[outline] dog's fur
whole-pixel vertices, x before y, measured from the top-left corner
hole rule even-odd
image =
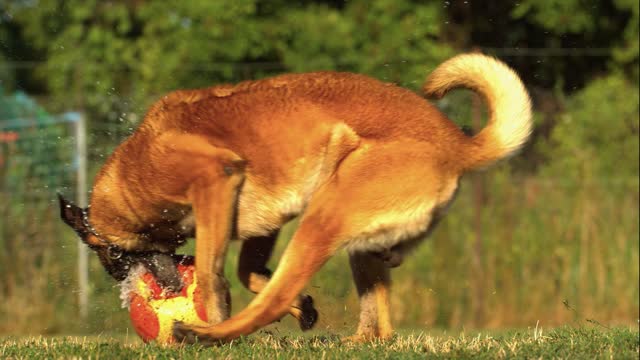
[[[210,326],[193,328],[177,323],[174,334],[185,341],[226,341],[252,332],[290,312],[299,319],[303,328],[311,327],[316,318],[310,298],[298,295],[312,276],[338,249],[347,248],[361,303],[361,316],[355,339],[388,338],[392,333],[389,310],[389,266],[394,266],[430,231],[453,199],[462,173],[487,166],[516,152],[528,138],[531,131],[529,96],[516,74],[501,62],[479,54],[459,55],[441,65],[431,74],[423,88],[427,96],[440,97],[454,87],[472,88],[486,99],[490,116],[487,126],[474,137],[467,136],[430,103],[410,91],[360,75],[329,72],[284,75],[264,80],[171,93],[152,106],[138,130],[118,147],[97,176],[91,198],[91,215],[83,222],[78,220],[82,210],[63,202],[63,217],[99,255],[108,270],[115,266],[106,245],[131,262],[135,254],[171,253],[193,230],[189,218],[195,219],[196,270],[209,312]],[[249,306],[229,319],[226,283],[222,271],[229,238],[244,240],[238,272],[243,283],[258,294]],[[279,228],[291,218],[301,214],[300,224],[271,279],[265,267]]]

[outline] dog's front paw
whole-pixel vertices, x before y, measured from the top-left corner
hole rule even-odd
[[[209,347],[222,344],[222,341],[205,334],[203,331],[193,327],[188,326],[181,322],[175,321],[173,328],[173,337],[177,343],[188,344],[196,344]]]
[[[318,312],[315,308],[313,302],[313,298],[308,295],[303,295],[300,306],[301,314],[299,318],[299,325],[302,331],[310,330],[314,326],[318,319]]]
[[[197,336],[195,332],[181,322],[176,320],[173,325],[173,336],[177,343],[194,344],[197,340]]]

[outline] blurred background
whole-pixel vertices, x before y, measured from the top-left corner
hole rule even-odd
[[[174,89],[201,87],[264,77],[285,72],[336,70],[364,73],[417,91],[429,72],[442,61],[461,52],[478,51],[498,57],[517,70],[533,97],[536,132],[522,154],[485,172],[466,177],[459,195],[448,215],[432,235],[403,266],[393,270],[393,321],[397,327],[411,329],[508,328],[590,323],[603,326],[638,325],[639,313],[639,125],[638,0],[412,1],[408,0],[298,1],[273,0],[191,1],[3,0],[0,4],[0,334],[124,334],[131,332],[126,311],[120,307],[119,289],[91,253],[86,267],[78,253],[76,236],[59,220],[55,191],[84,202],[94,174],[116,145],[131,134],[153,100]],[[353,332],[357,322],[357,298],[345,253],[331,260],[308,286],[321,315],[318,332]],[[448,95],[436,104],[461,126],[471,130],[484,126],[484,104],[469,92],[459,91]],[[237,312],[253,297],[235,278],[238,244],[231,245],[226,272],[232,284],[233,308]],[[295,220],[283,230],[280,251],[295,228]],[[271,329],[296,327],[288,317]]]

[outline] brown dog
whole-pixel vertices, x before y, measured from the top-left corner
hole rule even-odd
[[[389,312],[389,266],[394,265],[430,231],[454,198],[461,174],[514,154],[528,138],[531,130],[529,96],[516,74],[497,60],[477,54],[457,56],[436,68],[423,87],[427,96],[440,97],[454,87],[468,87],[485,97],[491,114],[486,128],[470,138],[433,106],[410,91],[360,75],[328,72],[284,75],[269,79],[198,90],[174,92],[153,105],[138,130],[116,150],[97,176],[91,197],[91,214],[62,201],[62,216],[96,252],[109,272],[120,279],[132,262],[146,262],[166,286],[179,287],[167,258],[192,230],[187,219],[192,210],[195,218],[196,270],[209,312],[210,326],[194,328],[176,324],[175,337],[191,342],[229,340],[252,332],[291,312],[306,329],[317,319],[310,298],[299,295],[308,280],[338,249],[347,248],[361,304],[357,339],[386,338],[392,334]],[[227,245],[230,238],[244,239],[238,271],[244,285],[258,294],[248,307],[229,319],[226,282],[222,273]],[[279,228],[290,218],[302,214],[300,224],[271,279],[265,267]]]

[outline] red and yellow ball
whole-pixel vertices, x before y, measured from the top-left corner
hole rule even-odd
[[[179,293],[174,293],[161,289],[150,272],[143,272],[135,275],[130,281],[131,288],[128,293],[130,319],[136,332],[145,343],[153,341],[163,344],[170,344],[175,342],[172,333],[174,321],[178,321],[191,325],[207,325],[207,315],[197,283],[193,265],[178,264],[177,268],[182,277],[183,287]]]

